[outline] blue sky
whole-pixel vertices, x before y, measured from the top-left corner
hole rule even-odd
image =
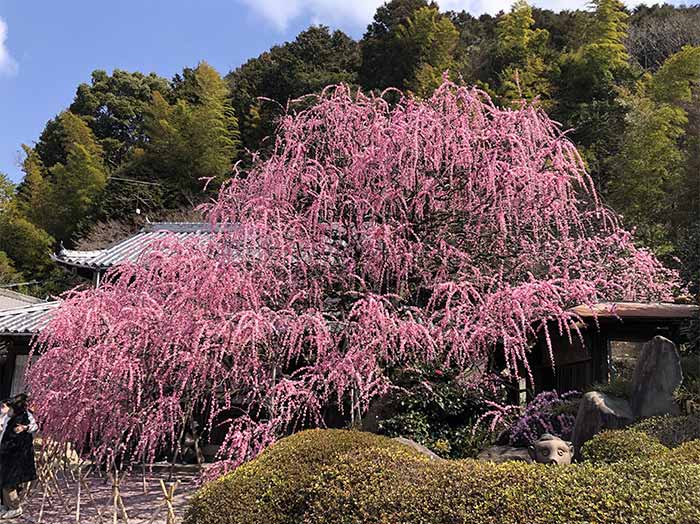
[[[342,30],[359,39],[381,0],[197,0],[0,0],[0,170],[17,182],[22,175],[18,166],[20,145],[35,141],[47,121],[69,105],[79,83],[88,81],[94,69],[152,72],[168,77],[204,59],[224,74],[275,44],[293,39],[298,32],[313,23],[322,23]],[[442,9],[467,10],[475,14],[486,12],[494,13],[509,6],[512,0],[439,0]],[[539,0],[533,4],[557,10],[582,7],[586,0]]]

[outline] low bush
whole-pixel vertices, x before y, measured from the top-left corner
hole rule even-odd
[[[314,431],[284,439],[251,463],[205,487],[192,500],[185,524],[215,524],[289,522],[308,524],[433,524],[453,522],[468,524],[524,523],[531,524],[627,523],[636,524],[651,522],[666,524],[700,522],[700,465],[638,459],[618,464],[582,464],[556,467],[515,462],[496,464],[468,460],[450,461],[431,461],[392,441],[362,434],[350,435],[345,432]]]
[[[668,453],[669,449],[653,437],[641,431],[629,429],[623,430],[609,430],[598,434],[584,444],[581,450],[581,455],[584,461],[596,463],[605,463],[609,464],[636,458],[648,460],[658,459]]]
[[[693,440],[684,443],[670,451],[669,457],[669,461],[677,463],[692,464],[700,464],[700,440]]]
[[[309,430],[300,432],[279,441],[268,448],[256,459],[239,467],[235,471],[207,484],[192,497],[185,520],[189,524],[260,524],[297,524],[305,511],[308,492],[322,468],[336,457],[352,450],[390,448],[407,449],[404,445],[392,440],[369,433],[344,430]]]
[[[693,413],[695,414],[680,416],[670,416],[654,417],[642,420],[630,427],[630,429],[646,433],[659,441],[666,446],[672,448],[676,447],[685,442],[692,440],[700,439],[700,413]]]

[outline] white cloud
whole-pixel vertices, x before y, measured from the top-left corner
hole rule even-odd
[[[286,29],[290,22],[298,18],[302,18],[329,25],[363,29],[371,21],[378,6],[382,5],[385,0],[239,0],[254,12],[267,20],[280,30]],[[508,10],[515,0],[436,0],[442,10],[467,11],[477,16],[484,13],[494,14]],[[589,0],[531,0],[532,5],[557,11],[565,9],[581,9],[587,6]],[[654,0],[624,0],[630,6],[640,3],[653,3]]]
[[[0,17],[0,74],[15,75],[18,69],[18,64],[10,54],[6,46],[7,32],[7,25],[4,20]]]
[[[244,4],[250,7],[253,11],[262,16],[275,25],[280,30],[284,30],[292,20],[302,16],[324,24],[335,25],[364,26],[371,20],[377,7],[382,4],[384,0],[239,0]]]

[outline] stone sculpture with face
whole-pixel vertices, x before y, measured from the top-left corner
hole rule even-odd
[[[531,458],[537,463],[561,465],[566,464],[571,464],[574,453],[574,448],[571,442],[565,441],[560,438],[545,432],[538,440],[528,447],[528,452]]]

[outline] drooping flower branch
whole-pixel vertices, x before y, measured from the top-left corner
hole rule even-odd
[[[534,107],[506,111],[495,107],[484,93],[445,82],[428,101],[404,98],[395,104],[339,86],[328,88],[309,109],[284,117],[274,151],[245,171],[237,171],[206,211],[216,234],[181,243],[171,238],[151,247],[138,262],[119,266],[100,289],[71,293],[37,343],[43,355],[28,374],[45,434],[74,442],[100,460],[151,460],[161,451],[175,448],[193,418],[203,419],[206,432],[222,424],[227,428],[220,456],[234,465],[252,456],[280,434],[302,426],[323,424],[327,408],[358,411],[391,387],[386,370],[390,367],[439,364],[469,370],[497,350],[503,351],[512,376],[528,368],[526,355],[535,335],[553,330],[570,334],[574,305],[610,300],[669,299],[678,279],[649,253],[636,248],[614,214],[601,204],[574,146],[545,114]]]

